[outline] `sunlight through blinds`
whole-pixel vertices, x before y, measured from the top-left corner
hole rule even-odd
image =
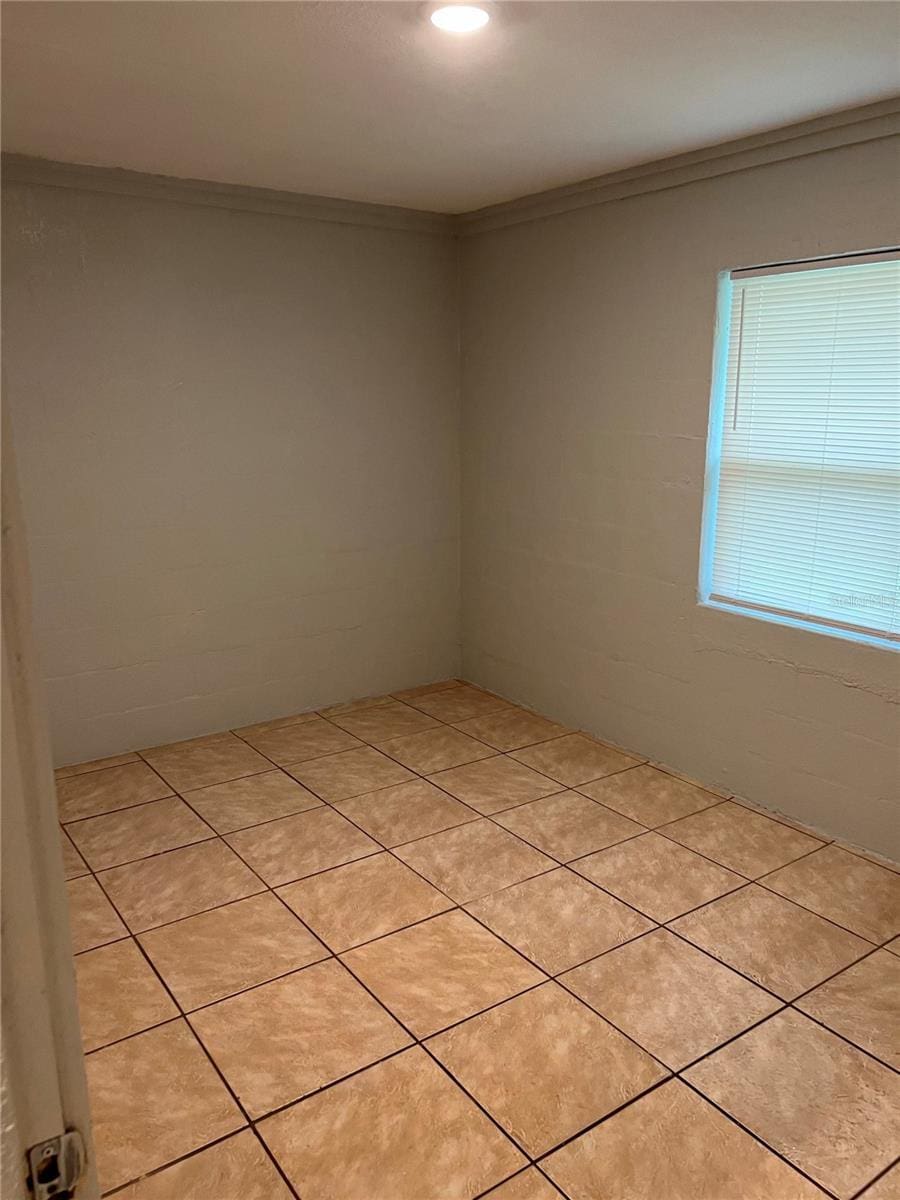
[[[701,597],[763,616],[787,618],[835,631],[900,642],[900,265],[896,255],[732,272],[720,317],[720,336],[728,340],[711,422],[706,519]]]

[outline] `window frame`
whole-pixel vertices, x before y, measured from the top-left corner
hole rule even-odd
[[[700,606],[756,620],[890,650],[900,653],[900,637],[839,623],[827,618],[804,617],[714,595],[712,585],[713,564],[715,552],[729,357],[731,349],[731,324],[733,281],[740,278],[814,269],[835,265],[851,265],[900,257],[900,247],[886,247],[877,249],[723,270],[718,273],[717,280],[711,383],[701,526],[697,600]]]

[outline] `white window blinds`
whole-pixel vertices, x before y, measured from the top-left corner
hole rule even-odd
[[[732,272],[720,295],[717,365],[710,430],[701,574],[701,599],[772,619],[794,621],[851,636],[900,642],[900,265],[895,254]]]

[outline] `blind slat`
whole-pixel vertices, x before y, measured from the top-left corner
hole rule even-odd
[[[721,372],[711,425],[708,462],[712,491],[706,507],[701,585],[704,597],[751,613],[797,620],[834,632],[896,640],[900,626],[900,261],[895,257],[790,269],[733,275],[723,294],[719,328],[728,345],[719,346]]]

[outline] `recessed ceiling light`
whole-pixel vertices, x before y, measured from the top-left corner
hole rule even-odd
[[[456,33],[467,33],[475,31],[485,26],[490,19],[489,14],[484,8],[473,5],[455,4],[450,4],[438,8],[432,12],[430,19],[434,25],[444,31]]]

